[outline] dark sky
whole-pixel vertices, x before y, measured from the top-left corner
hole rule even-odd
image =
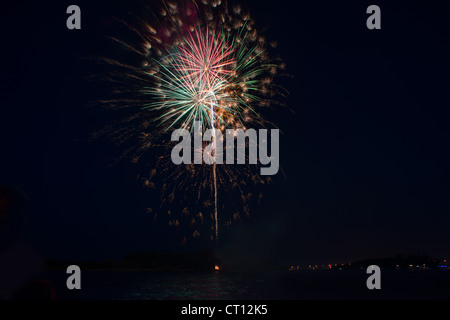
[[[277,121],[282,130],[280,161],[284,171],[275,178],[275,184],[265,192],[263,206],[253,210],[250,220],[225,231],[222,247],[239,256],[272,256],[289,263],[313,263],[344,262],[360,258],[387,256],[399,253],[425,253],[440,257],[449,256],[450,191],[449,156],[449,92],[450,22],[443,7],[438,2],[396,1],[315,1],[254,1],[244,2],[269,39],[278,41],[278,53],[287,64],[287,72],[292,76],[281,79],[281,84],[290,92],[286,102],[296,114],[280,111]],[[181,250],[179,234],[153,222],[153,217],[146,214],[148,194],[135,179],[136,170],[127,160],[111,167],[110,160],[116,151],[111,143],[90,142],[86,139],[98,123],[87,106],[93,92],[85,78],[92,72],[81,58],[99,49],[97,41],[102,24],[118,7],[114,1],[78,2],[82,12],[82,30],[68,31],[66,25],[68,1],[38,2],[17,1],[2,7],[0,25],[1,50],[0,183],[24,192],[28,197],[26,240],[46,257],[81,259],[119,257],[127,252],[148,250],[167,251]],[[382,12],[382,30],[366,29],[366,7],[378,3]],[[202,248],[208,241],[198,241],[190,250]]]

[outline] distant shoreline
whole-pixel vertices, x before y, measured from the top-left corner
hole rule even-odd
[[[168,253],[158,253],[153,251],[147,252],[137,252],[127,254],[119,260],[82,261],[68,260],[47,259],[45,265],[45,269],[50,270],[66,270],[69,265],[76,265],[85,270],[120,271],[163,272],[217,272],[214,268],[218,268],[220,272],[246,272],[271,271],[289,271],[294,272],[302,270],[365,270],[368,266],[375,265],[385,270],[450,270],[450,263],[445,259],[434,258],[427,255],[398,255],[389,257],[368,259],[361,260],[345,263],[305,265],[288,265],[279,263],[275,258],[269,258],[253,261],[219,258],[213,251],[206,250],[193,253],[172,252]]]

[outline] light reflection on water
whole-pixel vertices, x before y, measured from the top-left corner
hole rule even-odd
[[[226,299],[254,299],[269,298],[274,293],[270,291],[271,284],[269,280],[253,275],[236,274],[214,273],[177,273],[173,274],[167,273],[163,273],[146,278],[137,288],[124,293],[124,299],[162,299],[167,300],[174,299],[178,300],[183,299],[193,300]]]

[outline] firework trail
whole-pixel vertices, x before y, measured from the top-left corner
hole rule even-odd
[[[197,229],[191,235],[195,238],[199,236],[198,223],[202,224],[205,216],[201,211],[194,216],[188,208],[183,206],[191,196],[206,209],[213,207],[212,219],[216,242],[219,234],[219,186],[231,201],[221,201],[223,211],[231,212],[231,218],[225,219],[225,226],[240,220],[240,213],[249,214],[249,203],[253,197],[249,187],[270,183],[270,177],[261,178],[251,166],[217,165],[214,161],[212,166],[198,165],[174,166],[170,159],[170,131],[181,127],[192,131],[194,121],[201,121],[203,130],[211,127],[213,134],[211,155],[214,159],[217,151],[215,130],[223,133],[227,128],[236,129],[276,127],[263,116],[265,110],[271,109],[283,90],[276,86],[274,79],[285,66],[281,61],[273,58],[270,52],[275,46],[274,42],[269,45],[256,29],[254,20],[238,5],[230,5],[227,1],[162,1],[158,15],[155,10],[146,5],[114,19],[122,35],[110,35],[108,39],[136,57],[132,63],[121,58],[105,57],[95,60],[111,68],[101,79],[111,84],[111,96],[96,102],[102,104],[107,110],[115,112],[117,122],[109,124],[95,134],[93,138],[105,135],[121,145],[130,145],[117,160],[128,157],[135,163],[142,162],[152,167],[148,177],[138,175],[146,189],[160,189],[162,199],[159,210],[147,209],[157,216],[156,212],[166,210],[170,225],[179,228],[182,220]],[[177,218],[174,211],[177,196],[181,214]],[[243,206],[240,210],[233,198],[240,198]],[[213,205],[209,202],[208,189],[212,191]],[[258,202],[263,197],[259,193]]]

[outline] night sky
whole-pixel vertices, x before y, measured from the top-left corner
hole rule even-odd
[[[288,76],[279,81],[290,92],[285,102],[295,113],[282,110],[274,116],[283,132],[280,139],[282,169],[264,193],[263,205],[252,210],[250,219],[225,231],[222,246],[237,256],[274,257],[285,263],[339,263],[363,258],[382,257],[398,254],[420,253],[444,258],[450,254],[449,226],[450,222],[449,122],[450,50],[448,14],[440,4],[413,1],[316,1],[312,4],[302,1],[255,1],[243,2],[267,37],[278,42],[277,53],[286,63]],[[180,244],[182,236],[167,227],[153,222],[153,216],[146,214],[148,194],[135,179],[137,168],[127,160],[111,166],[111,159],[118,153],[113,143],[88,141],[88,137],[104,120],[90,103],[96,94],[86,79],[95,72],[83,57],[103,51],[99,39],[107,26],[108,17],[124,6],[115,1],[37,2],[16,1],[2,6],[0,20],[1,57],[0,184],[10,187],[27,197],[25,240],[47,258],[89,259],[118,258],[128,252],[156,250],[160,252],[185,250]],[[66,8],[71,4],[78,4],[82,12],[82,30],[66,29]],[[380,5],[382,14],[382,30],[366,29],[366,8],[372,4]],[[215,245],[205,236],[188,247],[192,251]]]

